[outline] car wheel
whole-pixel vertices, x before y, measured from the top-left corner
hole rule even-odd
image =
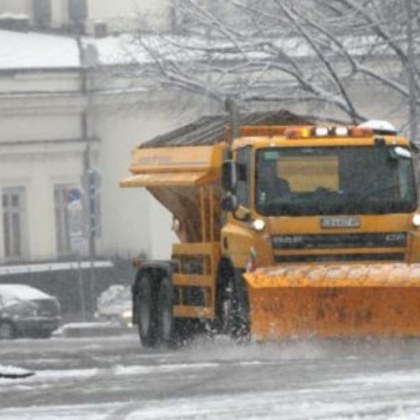
[[[15,336],[15,331],[13,325],[13,324],[8,321],[0,321],[0,340],[9,339],[13,339]]]
[[[38,338],[45,339],[47,339],[51,337],[52,333],[51,331],[43,331],[38,334]]]

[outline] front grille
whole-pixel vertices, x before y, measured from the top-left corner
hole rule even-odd
[[[275,263],[284,263],[288,262],[292,263],[303,262],[319,262],[352,261],[404,261],[404,253],[392,253],[386,254],[339,254],[331,255],[333,254],[325,255],[278,255],[274,257]]]
[[[312,235],[280,235],[272,236],[272,243],[273,249],[280,249],[284,250],[301,249],[309,250],[316,249],[333,249],[364,248],[401,248],[406,246],[407,240],[407,235],[403,232],[390,232],[388,233],[350,234]]]

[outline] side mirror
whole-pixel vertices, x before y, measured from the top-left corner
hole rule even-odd
[[[221,202],[221,209],[227,212],[234,212],[238,209],[239,205],[238,200],[236,196],[232,194],[228,194],[223,198]]]
[[[232,160],[228,160],[223,163],[222,168],[222,186],[224,190],[233,193],[236,189],[238,181],[238,167],[236,162]]]

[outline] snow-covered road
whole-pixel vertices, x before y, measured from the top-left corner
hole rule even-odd
[[[280,344],[258,344],[236,345],[221,337],[214,341],[198,340],[189,347],[175,351],[147,351],[141,348],[135,334],[116,337],[83,339],[56,338],[49,340],[19,340],[12,342],[2,342],[0,348],[0,365],[12,365],[35,371],[35,375],[25,379],[0,379],[0,420],[103,420],[236,419],[420,419],[420,340],[353,342],[292,342]]]

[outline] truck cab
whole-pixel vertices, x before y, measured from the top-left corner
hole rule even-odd
[[[223,172],[223,186],[228,193],[224,201],[224,208],[231,213],[221,233],[222,253],[229,256],[237,267],[245,269],[288,263],[323,263],[334,261],[361,262],[394,261],[417,262],[420,257],[417,247],[418,205],[418,194],[415,155],[406,139],[389,130],[378,132],[371,128],[361,127],[318,127],[279,128],[278,135],[266,137],[256,135],[243,138],[233,143],[233,160],[226,163]]]

